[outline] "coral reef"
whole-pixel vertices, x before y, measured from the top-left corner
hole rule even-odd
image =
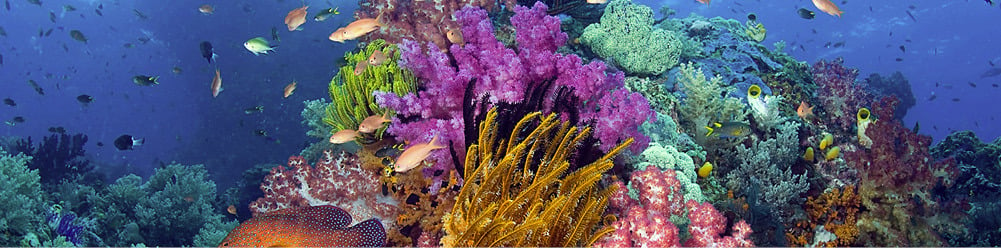
[[[997,221],[995,217],[1001,214],[1001,205],[997,201],[1001,196],[1001,143],[1001,139],[996,139],[990,143],[982,143],[972,131],[959,131],[951,134],[930,149],[931,155],[936,159],[943,159],[954,158],[959,171],[955,183],[951,188],[934,190],[932,195],[944,201],[949,201],[954,208],[965,210],[966,215],[962,216],[965,227],[957,234],[947,230],[937,229],[950,246],[988,246],[1001,243],[1001,221]]]
[[[916,103],[912,88],[909,82],[900,71],[895,71],[892,75],[885,77],[875,73],[871,74],[863,81],[873,93],[876,97],[895,95],[900,101],[895,110],[893,118],[902,120],[909,108],[913,107]]]
[[[865,246],[908,245],[934,246],[944,244],[932,228],[932,225],[954,225],[951,220],[935,216],[944,214],[937,199],[931,196],[930,191],[937,186],[948,187],[954,184],[958,171],[953,159],[937,161],[929,154],[930,137],[917,134],[902,126],[900,121],[892,118],[895,107],[899,101],[893,96],[882,98],[873,108],[871,113],[879,118],[867,128],[866,135],[873,140],[871,149],[858,148],[846,150],[844,157],[848,165],[857,170],[862,177],[858,187],[863,206],[866,210],[859,217],[859,242]]]
[[[397,215],[399,210],[395,200],[382,194],[379,176],[374,172],[363,169],[359,160],[355,155],[346,153],[335,154],[327,150],[315,166],[310,166],[302,157],[294,156],[289,158],[288,166],[275,167],[262,183],[260,187],[265,196],[253,202],[249,206],[254,216],[282,209],[307,206],[332,205],[345,209],[355,220],[364,220],[372,218],[379,218],[385,227],[390,228],[393,220]]]
[[[679,119],[685,131],[701,144],[705,144],[707,131],[704,127],[712,122],[743,121],[747,115],[744,104],[735,98],[722,96],[722,93],[728,91],[728,87],[724,85],[719,76],[707,79],[701,68],[696,68],[694,64],[681,64],[677,77],[685,96],[682,100],[682,104],[678,107]]]
[[[689,220],[688,233],[692,237],[682,243],[686,246],[748,247],[753,245],[748,236],[752,231],[745,221],[734,222],[732,236],[721,237],[725,234],[726,218],[709,203],[699,203],[693,200],[684,200],[681,194],[681,185],[675,175],[675,170],[662,171],[653,166],[649,166],[645,170],[633,172],[630,178],[630,187],[639,192],[636,198],[631,197],[621,182],[616,181],[618,190],[609,200],[609,209],[619,213],[620,219],[612,223],[614,231],[597,242],[594,247],[675,247],[682,244],[678,228],[668,219],[675,216]]]
[[[873,98],[864,85],[860,84],[855,81],[858,74],[858,69],[845,67],[843,58],[837,58],[831,61],[820,60],[811,67],[811,71],[814,83],[819,87],[816,93],[821,106],[825,110],[827,117],[822,119],[829,125],[846,133],[853,130],[856,122],[856,118],[855,114],[859,108],[870,106]]]
[[[861,200],[856,192],[855,185],[842,188],[834,188],[816,197],[808,197],[805,206],[808,219],[797,222],[795,227],[786,234],[790,244],[794,246],[833,247],[860,246],[855,242],[859,232],[856,226],[857,220],[857,215],[860,210]]]
[[[787,122],[779,126],[777,136],[759,142],[755,142],[749,148],[742,145],[736,146],[735,158],[731,160],[740,164],[727,174],[727,187],[736,191],[740,194],[747,194],[742,190],[753,187],[761,189],[760,196],[758,204],[766,205],[781,222],[790,223],[797,205],[801,205],[804,199],[800,196],[809,188],[805,174],[794,174],[791,167],[797,160],[800,154],[798,132],[800,124],[796,122]]]
[[[628,139],[597,160],[574,171],[568,170],[570,166],[569,157],[589,133],[589,127],[579,131],[568,123],[559,121],[553,113],[539,119],[542,113],[536,112],[523,117],[506,139],[495,122],[498,113],[492,108],[480,128],[478,142],[470,146],[466,160],[465,183],[462,187],[452,211],[444,217],[446,236],[441,239],[444,246],[589,246],[611,229],[599,228],[608,199],[608,195],[616,190],[615,186],[600,190],[596,185],[604,172],[613,166],[612,159],[633,141]]]
[[[580,37],[580,42],[589,47],[600,57],[608,59],[624,70],[632,74],[653,75],[661,74],[678,64],[685,43],[681,40],[686,37],[673,31],[653,27],[653,10],[646,6],[633,4],[631,0],[612,0],[606,6],[600,22],[588,26]]]
[[[128,246],[147,243],[160,245],[181,246],[194,244],[195,239],[205,240],[206,233],[229,232],[220,228],[235,226],[235,222],[221,220],[224,218],[213,204],[216,199],[216,184],[207,178],[207,170],[201,165],[186,166],[178,164],[172,164],[157,169],[147,183],[142,183],[142,178],[131,174],[118,179],[99,197],[92,198],[93,210],[97,216],[103,216],[99,219],[101,228],[95,230],[96,234],[104,239],[104,243],[111,246]]]
[[[463,132],[466,122],[474,122],[463,117],[464,104],[471,99],[485,99],[481,106],[505,103],[512,104],[524,101],[534,89],[565,88],[572,90],[575,101],[570,104],[554,106],[555,99],[545,99],[532,111],[543,110],[543,105],[557,112],[576,111],[584,118],[580,123],[614,121],[626,127],[636,127],[632,131],[618,126],[613,133],[603,124],[595,128],[601,147],[608,148],[627,138],[645,139],[638,131],[640,124],[655,117],[640,95],[623,92],[608,94],[622,87],[623,74],[619,73],[605,73],[605,65],[599,61],[583,64],[578,56],[557,54],[556,50],[566,42],[567,36],[559,30],[559,18],[545,15],[547,7],[540,3],[531,8],[517,6],[511,22],[516,31],[517,51],[505,47],[494,35],[494,30],[486,11],[470,7],[455,14],[462,27],[462,32],[467,43],[463,46],[453,45],[447,54],[432,48],[425,54],[418,43],[404,40],[401,65],[413,70],[416,76],[425,81],[420,92],[402,97],[382,92],[375,93],[377,103],[398,112],[387,131],[398,139],[412,144],[426,142],[436,134],[442,144],[452,144],[451,149],[434,150],[428,160],[434,162],[436,168],[423,170],[426,175],[439,170],[448,172],[465,157],[465,144],[470,143]],[[635,106],[617,102],[616,106],[629,106],[629,109],[597,108],[598,101],[605,103],[617,101],[636,101]],[[630,149],[640,152],[648,144],[636,141]],[[544,91],[536,91],[544,97],[552,95]],[[439,174],[435,182],[439,183],[445,178]],[[615,95],[606,101],[601,98]],[[464,93],[456,89],[468,89]],[[574,109],[558,109],[570,106]]]
[[[17,141],[13,151],[20,152],[32,157],[32,159],[28,164],[29,168],[37,170],[42,179],[42,184],[48,191],[52,191],[56,186],[64,181],[71,182],[76,182],[79,180],[96,181],[100,179],[95,174],[91,173],[94,168],[85,157],[85,151],[83,147],[86,143],[88,139],[86,135],[82,134],[71,135],[65,134],[54,134],[50,136],[43,137],[43,141],[39,143],[37,147],[33,144],[30,137],[24,140]]]
[[[44,217],[44,200],[40,198],[43,194],[39,173],[37,169],[29,169],[27,165],[32,158],[23,154],[13,155],[8,155],[6,151],[0,148],[0,195],[4,200],[0,202],[0,208],[4,209],[0,214],[0,244],[8,245],[17,244],[22,240],[22,236],[31,234],[37,238],[38,233],[44,235],[43,229]]]
[[[327,108],[323,122],[333,127],[331,131],[327,136],[335,132],[347,129],[356,130],[364,119],[373,115],[381,115],[388,110],[377,105],[372,94],[374,91],[393,93],[400,96],[416,91],[416,79],[412,73],[398,65],[400,53],[396,45],[387,43],[382,40],[373,40],[361,51],[354,53],[348,52],[344,57],[347,62],[330,82],[329,87],[329,92],[332,102]],[[369,65],[368,58],[378,50],[388,58],[380,65]],[[380,129],[375,132],[375,139],[381,138],[385,129]],[[356,68],[361,62],[365,67],[359,74]]]

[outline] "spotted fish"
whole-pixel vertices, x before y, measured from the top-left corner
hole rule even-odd
[[[240,247],[344,247],[348,246],[377,247],[384,246],[386,239],[386,232],[380,221],[374,218],[359,223],[349,227],[352,220],[347,212],[335,206],[325,205],[283,209],[255,217],[244,222],[230,232],[219,246]]]

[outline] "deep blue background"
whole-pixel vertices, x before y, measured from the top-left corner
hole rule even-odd
[[[24,115],[28,122],[15,126],[1,125],[0,136],[44,136],[50,126],[63,126],[71,133],[85,133],[91,137],[86,149],[98,165],[116,177],[128,172],[147,176],[159,162],[177,161],[186,164],[206,164],[220,184],[234,181],[244,169],[258,163],[283,163],[289,155],[297,154],[309,141],[299,115],[305,100],[327,97],[327,84],[334,74],[335,60],[356,43],[332,43],[325,38],[333,30],[348,23],[356,2],[347,0],[338,5],[342,14],[322,22],[307,21],[302,31],[288,32],[282,21],[289,10],[302,6],[300,1],[187,1],[66,1],[44,0],[41,8],[24,0],[10,0],[12,10],[0,9],[0,24],[8,33],[0,39],[0,53],[5,61],[0,68],[0,98],[13,98],[18,107],[0,106],[0,120]],[[704,16],[720,16],[744,21],[747,12],[754,12],[769,31],[764,45],[785,39],[790,54],[808,63],[843,56],[847,65],[861,69],[860,79],[873,72],[886,75],[899,70],[910,80],[918,102],[905,119],[908,126],[920,120],[921,132],[940,139],[953,130],[973,129],[983,140],[994,140],[1001,132],[995,120],[1001,113],[996,100],[1001,89],[989,86],[1001,82],[1001,77],[979,78],[992,60],[1001,66],[1001,56],[996,45],[1001,29],[1001,8],[977,1],[854,1],[839,5],[845,12],[841,19],[818,12],[816,20],[801,20],[795,12],[800,6],[815,10],[810,1],[715,1],[708,7],[693,1],[636,1],[659,9],[663,4],[677,9],[679,18],[694,12]],[[276,54],[255,56],[242,47],[243,41],[260,36],[270,40],[271,27],[278,27],[281,38]],[[147,139],[145,145],[133,151],[117,151],[111,144],[116,137],[126,133]],[[217,63],[209,65],[199,53],[198,43],[209,40],[219,55]],[[209,87],[216,66],[221,70],[225,91],[213,100]],[[161,76],[160,85],[149,87],[134,86],[130,78],[140,74]],[[334,4],[327,1],[308,1],[310,16]],[[293,80],[299,81],[297,93],[283,100],[282,88]],[[85,108],[74,99],[81,94],[90,94],[96,100]],[[82,31],[89,40],[86,44],[70,38],[69,31],[74,29]],[[196,10],[201,4],[215,5],[215,15],[203,15]],[[246,116],[243,109],[263,104],[265,112]],[[46,92],[38,96],[26,81],[35,79]],[[264,129],[278,142],[254,135],[256,129]],[[845,41],[845,47],[825,48],[825,43]],[[50,37],[38,37],[38,32],[54,28]],[[62,5],[74,5],[78,10],[63,13]],[[149,19],[137,18],[132,9],[142,11]],[[99,4],[103,4],[103,17],[94,13]],[[49,20],[49,11],[58,15],[55,24]],[[175,65],[184,71],[180,74],[170,72]],[[153,40],[143,45],[139,40],[142,36]],[[926,100],[934,92],[939,97],[933,101]],[[916,21],[906,16],[909,9]],[[906,53],[897,48],[906,45]]]

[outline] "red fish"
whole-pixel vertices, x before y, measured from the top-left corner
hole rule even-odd
[[[340,208],[328,205],[284,209],[257,216],[242,223],[230,232],[220,244],[221,247],[347,247],[379,247],[384,246],[386,239],[386,231],[378,219],[373,218],[348,227],[352,221],[350,215]]]

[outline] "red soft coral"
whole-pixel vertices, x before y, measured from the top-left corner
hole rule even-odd
[[[381,195],[381,186],[378,175],[371,171],[367,171],[362,168],[358,158],[353,155],[345,153],[336,156],[330,151],[325,151],[315,167],[311,166],[300,156],[293,156],[289,158],[288,166],[279,166],[274,168],[261,184],[261,188],[264,192],[264,196],[251,203],[250,208],[254,216],[281,209],[306,206],[332,205],[343,209],[350,213],[354,220],[363,220],[371,218],[378,218],[382,221],[384,226],[390,227],[398,213],[399,209],[394,199]]]

